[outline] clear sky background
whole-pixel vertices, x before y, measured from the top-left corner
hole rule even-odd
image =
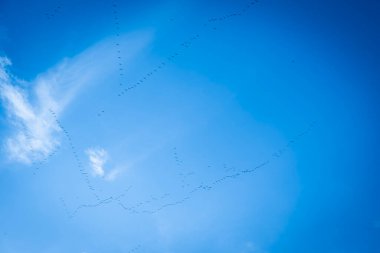
[[[111,253],[153,252],[314,253],[380,252],[379,151],[379,135],[380,3],[376,1],[308,1],[304,0],[214,1],[164,1],[78,0],[52,1],[0,0],[0,253]]]

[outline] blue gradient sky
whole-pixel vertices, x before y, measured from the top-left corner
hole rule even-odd
[[[313,253],[380,252],[379,151],[379,108],[380,6],[379,1],[277,1],[273,0],[245,1],[86,1],[82,0],[50,1],[0,0],[0,141],[0,253],[202,252]]]

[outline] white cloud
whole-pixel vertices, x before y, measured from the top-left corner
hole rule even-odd
[[[119,170],[114,169],[109,171],[110,172],[106,172],[105,165],[109,158],[108,152],[105,149],[101,148],[90,148],[85,151],[85,152],[88,156],[89,162],[90,168],[91,166],[93,176],[97,177],[101,177],[105,180],[107,181],[111,181],[115,180],[119,173]]]
[[[11,64],[10,60],[4,57],[0,57],[0,95],[9,117],[16,130],[13,136],[6,139],[5,144],[11,159],[13,159],[25,163],[30,163],[34,160],[38,160],[42,159],[51,153],[58,144],[58,142],[54,137],[60,130],[60,129],[52,116],[47,109],[50,108],[54,109],[54,106],[49,101],[42,107],[35,107],[30,103],[26,92],[16,85],[20,85],[21,81],[14,78],[7,71],[7,67]]]
[[[7,114],[13,133],[5,141],[5,147],[10,159],[26,164],[45,159],[60,143],[59,134],[61,130],[58,125],[50,110],[54,111],[58,118],[64,110],[83,88],[89,85],[97,83],[102,80],[105,80],[112,71],[118,71],[115,67],[115,60],[113,40],[109,39],[94,46],[86,50],[80,54],[70,59],[64,59],[61,63],[36,77],[33,81],[29,82],[23,81],[12,75],[8,70],[12,62],[7,57],[0,57],[0,97]],[[124,61],[128,61],[138,52],[146,46],[150,38],[149,34],[143,33],[138,33],[120,38],[121,45],[128,45],[128,47],[122,48],[125,52]]]
[[[98,176],[103,177],[105,173],[104,168],[104,164],[107,162],[108,158],[108,154],[104,149],[96,148],[86,149],[86,153],[88,156],[91,168],[94,176]]]

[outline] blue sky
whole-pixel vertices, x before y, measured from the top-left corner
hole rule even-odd
[[[336,253],[379,252],[380,222],[379,186],[378,109],[380,4],[375,1],[307,1],[303,0],[216,1],[48,1],[2,0],[0,4],[0,252],[4,253],[197,252],[279,253],[310,252]]]

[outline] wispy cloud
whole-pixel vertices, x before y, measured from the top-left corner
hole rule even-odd
[[[55,136],[60,130],[56,123],[46,109],[56,107],[52,100],[44,99],[44,105],[40,107],[33,106],[29,101],[26,91],[20,88],[22,81],[18,80],[11,75],[6,69],[12,64],[8,58],[0,57],[0,95],[12,125],[17,129],[12,137],[6,139],[5,144],[11,159],[26,163],[30,163],[34,160],[40,160],[50,154],[59,143]],[[46,89],[44,93],[48,96]],[[37,98],[41,101],[41,96]]]
[[[86,154],[88,155],[89,161],[93,174],[93,175],[103,177],[105,173],[104,168],[104,164],[107,162],[108,158],[108,154],[104,149],[98,148],[92,148],[86,150]]]
[[[108,172],[106,172],[105,165],[109,158],[108,152],[105,149],[101,148],[90,148],[85,151],[85,152],[88,156],[89,162],[90,168],[91,166],[93,176],[97,177],[101,177],[107,181],[114,181],[119,173],[119,171],[115,169]]]
[[[58,118],[70,103],[86,86],[95,84],[102,80],[106,79],[109,74],[116,70],[115,65],[115,58],[112,38],[92,46],[80,54],[70,59],[64,59],[58,65],[39,75],[31,82],[24,81],[11,74],[9,70],[11,65],[11,60],[5,57],[0,57],[0,96],[11,126],[13,130],[12,135],[7,138],[4,143],[10,159],[27,164],[46,158],[50,153],[60,145],[59,134],[61,130],[52,116],[50,110],[54,111]],[[147,45],[150,39],[150,35],[146,33],[138,33],[123,37],[119,40],[129,47],[124,49],[125,54],[124,61],[130,60],[133,56]]]

